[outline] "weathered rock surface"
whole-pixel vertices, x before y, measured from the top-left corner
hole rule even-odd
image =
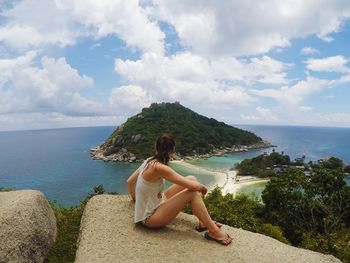
[[[341,261],[330,255],[326,255],[311,251],[287,245],[269,237],[240,229],[224,226],[223,227],[233,238],[233,243],[226,247],[203,238],[203,233],[199,233],[194,230],[196,220],[194,216],[182,213],[167,226],[157,230],[152,230],[133,224],[133,214],[134,205],[127,196],[100,195],[94,197],[88,202],[82,218],[76,258],[76,263],[101,262],[253,262],[264,262],[269,263],[274,262],[321,263]]]
[[[204,154],[198,154],[194,150],[192,155],[181,156],[178,152],[177,154],[173,156],[173,159],[176,160],[184,159],[189,160],[203,158],[208,158],[214,156],[222,156],[228,153],[237,152],[245,152],[250,150],[268,148],[273,146],[272,144],[266,141],[262,141],[255,144],[250,145],[246,146],[242,145],[235,145],[231,147],[222,148],[218,149],[214,149],[212,152]],[[107,150],[100,146],[90,148],[90,154],[93,160],[101,160],[107,162],[137,162],[142,160],[137,158],[134,154],[130,152],[125,148],[121,148],[118,152],[110,154],[105,156],[104,153]],[[132,136],[131,140],[135,143],[139,142],[139,140],[143,137],[139,134]],[[114,138],[114,145],[118,144],[123,139],[121,135],[119,135]]]
[[[45,257],[55,240],[57,231],[54,213],[47,200],[41,192],[33,190],[22,190],[20,191],[0,192],[0,262],[43,262]]]
[[[132,139],[133,143],[139,143],[137,142],[141,139],[142,135],[140,134],[135,134],[137,135],[133,135],[131,139]]]

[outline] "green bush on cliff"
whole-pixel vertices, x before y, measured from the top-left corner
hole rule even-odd
[[[267,168],[271,168],[275,165],[289,165],[290,163],[290,157],[287,155],[283,155],[279,153],[275,152],[273,152],[269,155],[263,154],[253,158],[244,160],[235,166],[235,169],[237,169],[239,175],[255,175],[261,177],[269,177],[274,175],[275,174],[273,170],[267,170]]]
[[[211,152],[214,148],[231,147],[234,145],[250,145],[261,141],[261,138],[250,132],[227,125],[214,119],[203,116],[196,113],[189,109],[184,107],[178,103],[154,103],[148,108],[144,108],[141,113],[129,118],[126,122],[113,132],[112,134],[102,146],[105,151],[105,155],[109,155],[113,153],[117,152],[123,148],[136,155],[136,157],[142,159],[149,156],[154,148],[154,143],[157,137],[163,133],[168,133],[172,134],[176,141],[176,152],[182,155],[192,155],[197,153],[201,154]],[[135,135],[139,135],[136,140]]]
[[[345,256],[350,254],[350,186],[346,185],[344,172],[340,169],[330,169],[321,168],[313,170],[311,176],[305,176],[302,171],[294,170],[289,170],[277,175],[270,180],[262,194],[262,198],[265,205],[262,219],[267,222],[273,222],[280,226],[288,240],[294,245],[312,249],[324,253],[332,254],[345,262],[349,262],[349,257]]]
[[[6,192],[14,190],[12,188],[8,188],[0,187],[0,192]]]
[[[340,228],[334,231],[333,231],[328,235],[319,235],[321,234],[314,235],[308,232],[303,234],[302,243],[301,241],[300,247],[316,251],[327,254],[331,254],[342,260],[345,263],[350,263],[350,228]]]
[[[257,198],[252,199],[246,195],[242,194],[235,197],[231,194],[222,195],[221,190],[217,187],[209,193],[206,196],[204,200],[210,214],[213,219],[219,222],[238,228],[242,228],[246,230],[263,234],[274,238],[282,242],[289,244],[288,240],[284,236],[282,231],[279,226],[276,226],[269,223],[265,223],[261,218],[262,210],[263,212],[264,205],[259,202]]]
[[[74,262],[77,246],[77,241],[79,234],[80,223],[83,212],[86,204],[90,198],[96,195],[103,194],[105,193],[105,191],[102,184],[93,188],[93,192],[88,194],[88,196],[79,204],[68,208],[60,205],[57,205],[56,202],[50,202],[55,214],[57,223],[57,227],[58,231],[57,234],[56,241],[53,246],[50,250],[47,257],[44,262],[56,263],[60,263],[65,262],[65,263]],[[116,194],[118,193],[112,192],[111,194]]]

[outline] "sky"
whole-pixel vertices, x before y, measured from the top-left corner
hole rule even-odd
[[[87,126],[116,126],[154,102],[177,102],[203,115],[231,124],[296,125],[342,127],[350,127],[350,0],[268,0],[264,1],[212,0],[59,0],[0,0],[0,131]]]

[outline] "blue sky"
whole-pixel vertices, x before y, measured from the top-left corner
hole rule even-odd
[[[85,126],[118,125],[153,102],[172,102],[177,101],[199,113],[232,124],[300,125],[350,127],[350,48],[350,2],[345,0],[327,1],[281,1],[269,0],[259,3],[255,1],[171,0],[124,1],[120,0],[28,0],[16,1],[0,0],[0,130],[17,130]]]

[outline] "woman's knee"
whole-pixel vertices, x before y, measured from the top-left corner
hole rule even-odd
[[[197,181],[196,177],[192,175],[187,176],[185,177],[190,180]]]
[[[183,191],[191,198],[189,199],[191,199],[199,197],[202,197],[202,193],[200,191],[196,191],[187,189]]]

